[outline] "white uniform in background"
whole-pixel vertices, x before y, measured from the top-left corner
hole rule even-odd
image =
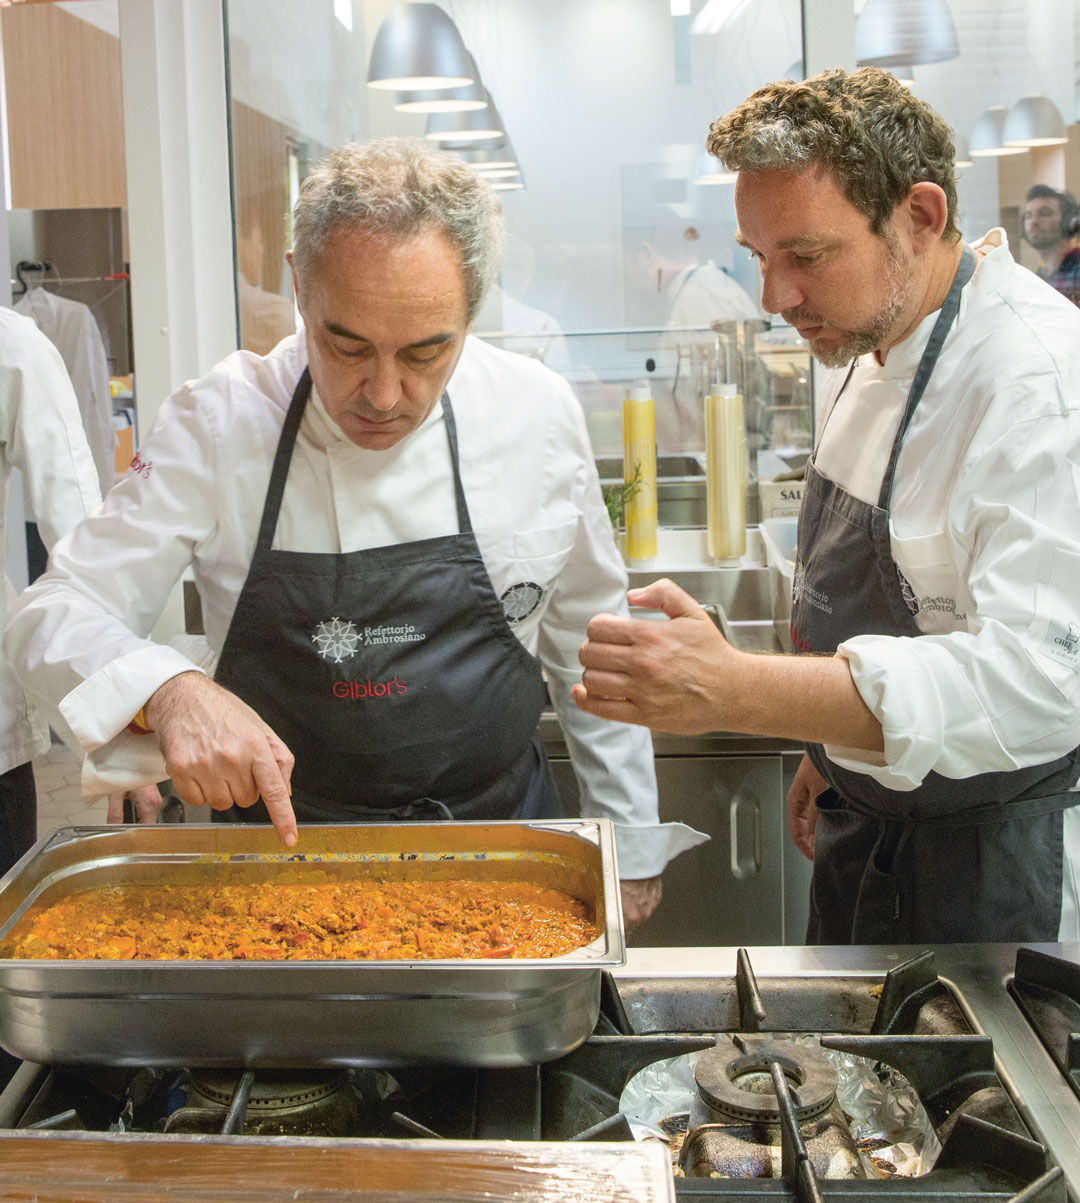
[[[91,309],[85,304],[52,293],[41,286],[30,289],[15,305],[15,310],[33,319],[39,328],[60,352],[77,397],[85,433],[95,465],[102,494],[107,493],[115,480],[115,451],[117,440],[113,425],[108,363],[100,329]]]
[[[674,327],[706,327],[715,321],[761,319],[762,312],[756,303],[738,283],[710,259],[700,264],[687,266],[676,275],[666,291],[669,301],[668,325]]]
[[[286,339],[265,358],[237,351],[202,380],[187,385],[166,402],[126,476],[97,513],[54,553],[49,578],[32,587],[11,627],[12,645],[36,694],[63,699],[54,721],[88,752],[83,790],[101,793],[165,778],[157,743],[126,733],[126,724],[158,685],[194,665],[179,652],[146,639],[173,585],[190,565],[199,590],[209,647],[220,652],[251,561],[271,466],[286,410],[307,359],[303,334]],[[609,817],[616,823],[621,878],[657,875],[671,857],[705,839],[682,824],[659,824],[651,739],[646,729],[602,721],[579,710],[568,696],[581,671],[577,656],[587,623],[598,610],[625,611],[626,574],[614,545],[580,408],[566,382],[540,364],[469,337],[448,387],[457,423],[462,482],[478,543],[496,595],[522,585],[539,586],[539,603],[511,628],[527,650],[540,656],[568,743],[587,815]],[[457,533],[451,462],[441,404],[414,433],[386,451],[366,451],[347,440],[313,392],[299,430],[273,547],[335,554]]]
[[[0,530],[4,529],[8,478],[13,467],[20,468],[46,547],[51,547],[60,536],[72,528],[100,501],[97,479],[81,424],[78,406],[58,351],[30,320],[0,307]],[[47,751],[50,739],[46,722],[32,710],[6,659],[0,662],[0,775]],[[5,615],[13,592],[5,574],[0,616]],[[0,545],[0,569],[5,549]]]

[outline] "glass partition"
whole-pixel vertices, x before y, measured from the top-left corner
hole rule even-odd
[[[503,269],[476,323],[476,332],[503,347],[540,358],[570,381],[585,410],[598,459],[610,460],[621,448],[620,402],[628,383],[650,382],[657,400],[659,452],[663,456],[704,456],[703,391],[714,371],[741,384],[746,400],[753,469],[757,451],[809,446],[811,394],[804,353],[793,332],[764,321],[756,267],[734,241],[733,179],[720,176],[703,149],[710,121],[769,78],[801,72],[801,15],[798,0],[750,0],[726,16],[720,36],[713,28],[716,5],[657,0],[446,0],[440,11],[452,21],[492,102],[501,136],[469,140],[463,135],[437,142],[472,162],[500,191],[510,237]],[[380,30],[397,10],[384,0],[227,0],[242,344],[260,351],[293,325],[289,281],[283,269],[288,203],[308,166],[332,145],[382,135],[427,136],[453,125],[453,115],[410,111],[417,98],[366,84]]]

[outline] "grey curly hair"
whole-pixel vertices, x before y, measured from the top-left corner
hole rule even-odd
[[[301,288],[332,232],[339,228],[354,229],[378,236],[408,238],[433,230],[441,231],[459,248],[464,279],[468,322],[474,319],[499,268],[506,236],[500,203],[493,190],[459,159],[433,149],[422,139],[386,138],[347,145],[333,152],[304,179],[293,215],[293,264]]]
[[[958,238],[955,151],[950,128],[940,116],[888,72],[870,66],[850,73],[836,68],[801,82],[782,80],[765,85],[711,125],[706,148],[733,172],[826,166],[849,201],[869,218],[872,233],[884,237],[893,210],[919,181],[940,185],[947,198],[948,216],[942,239]]]

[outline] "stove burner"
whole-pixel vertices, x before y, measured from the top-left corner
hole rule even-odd
[[[769,1069],[771,1063],[779,1063],[787,1082],[796,1117],[799,1122],[815,1118],[828,1110],[836,1097],[837,1073],[821,1050],[788,1042],[737,1036],[718,1038],[714,1049],[703,1052],[696,1063],[695,1076],[700,1100],[710,1118],[733,1119],[748,1122],[775,1123],[779,1121],[780,1110]],[[707,1118],[695,1118],[696,1122],[708,1122]]]
[[[312,1070],[301,1073],[294,1071],[263,1070],[256,1073],[247,1105],[249,1115],[286,1110],[304,1110],[331,1096],[348,1082],[346,1070]],[[205,1069],[191,1071],[189,1105],[216,1104],[227,1108],[231,1103],[239,1083],[239,1074],[227,1071]]]
[[[357,1134],[359,1103],[347,1071],[338,1069],[305,1071],[277,1070],[256,1070],[249,1087],[237,1071],[204,1069],[191,1072],[187,1104],[169,1115],[166,1132],[220,1132],[226,1115],[231,1113],[240,1095],[240,1131],[250,1135],[317,1135],[340,1136]]]

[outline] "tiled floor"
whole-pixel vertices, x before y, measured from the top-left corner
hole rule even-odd
[[[38,802],[38,833],[40,837],[61,826],[77,824],[102,824],[106,822],[107,802],[105,798],[87,799],[82,796],[80,785],[80,763],[76,757],[64,744],[53,744],[46,755],[35,760],[33,765]]]

